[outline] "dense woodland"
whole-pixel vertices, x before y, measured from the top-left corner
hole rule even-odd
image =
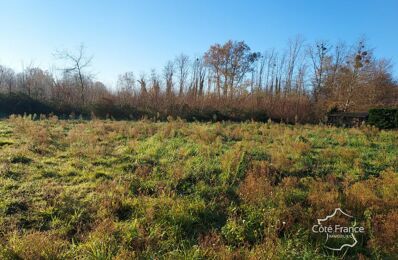
[[[82,44],[75,52],[57,51],[53,58],[63,63],[62,68],[51,71],[32,66],[28,66],[18,73],[4,66],[0,66],[0,111],[2,115],[17,113],[53,113],[67,117],[83,115],[89,116],[138,119],[143,117],[165,119],[170,116],[191,120],[232,120],[237,121],[253,119],[263,121],[269,118],[286,122],[320,122],[328,111],[366,111],[371,108],[398,106],[398,86],[392,75],[392,66],[389,60],[376,58],[370,48],[363,39],[351,45],[342,43],[334,44],[324,41],[309,43],[296,36],[282,51],[274,49],[263,52],[253,51],[244,41],[229,41],[223,44],[213,44],[201,57],[192,57],[182,54],[169,61],[161,71],[152,70],[148,73],[137,74],[132,72],[126,72],[119,76],[116,88],[110,88],[95,80],[90,66],[94,60]]]

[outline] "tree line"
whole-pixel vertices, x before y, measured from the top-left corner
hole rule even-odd
[[[63,67],[54,73],[34,66],[28,66],[18,73],[9,68],[0,65],[0,89],[1,93],[0,109],[4,110],[13,102],[32,102],[46,106],[46,110],[65,116],[82,114],[94,116],[137,119],[143,117],[165,119],[169,116],[192,120],[265,120],[269,118],[286,122],[319,122],[328,111],[366,111],[371,108],[384,107],[393,107],[398,105],[398,86],[392,75],[392,66],[389,60],[377,58],[363,39],[351,45],[343,43],[333,44],[325,40],[307,44],[300,36],[288,41],[287,47],[282,50],[273,49],[262,52],[253,51],[244,41],[228,41],[222,44],[214,44],[200,57],[192,57],[182,54],[167,62],[161,71],[152,70],[148,73],[125,72],[118,77],[116,88],[108,88],[101,81],[96,81],[90,70],[93,59],[82,44],[75,52],[59,51],[53,56],[62,61]],[[16,111],[21,113],[26,112],[35,112],[35,106],[27,106],[33,111]],[[30,110],[24,105],[23,109]]]

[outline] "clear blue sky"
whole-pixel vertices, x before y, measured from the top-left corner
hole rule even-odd
[[[7,65],[19,71],[23,63],[48,68],[55,63],[53,54],[56,49],[73,49],[83,42],[94,57],[92,69],[96,74],[97,79],[111,85],[115,83],[118,74],[128,71],[138,73],[163,66],[165,62],[182,52],[191,55],[198,55],[205,51],[211,44],[228,40],[245,40],[253,50],[262,51],[273,47],[283,50],[288,39],[300,34],[308,41],[324,39],[334,42],[341,40],[352,42],[365,35],[371,46],[375,47],[375,54],[379,57],[391,58],[395,65],[394,74],[398,75],[398,0],[302,0],[254,1],[214,0],[139,0],[123,1],[87,0],[83,1],[73,0],[0,0],[0,64]]]

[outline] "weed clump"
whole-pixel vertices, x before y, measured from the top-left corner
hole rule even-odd
[[[16,155],[11,158],[10,162],[16,164],[20,163],[21,164],[28,164],[32,162],[32,159],[23,155]]]

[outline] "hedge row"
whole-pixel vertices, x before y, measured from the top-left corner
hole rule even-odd
[[[377,127],[381,129],[389,129],[398,128],[398,108],[393,109],[391,108],[385,108],[381,109],[373,109],[369,110],[369,112],[368,123]]]
[[[140,108],[129,106],[120,106],[108,101],[102,101],[82,107],[78,107],[56,104],[49,102],[44,102],[36,100],[24,94],[0,94],[0,117],[7,117],[12,114],[54,114],[61,118],[66,119],[71,118],[71,114],[74,118],[80,117],[88,120],[94,116],[99,119],[112,118],[119,120],[136,120],[144,118],[153,119],[164,121],[170,116],[174,118],[180,118],[189,121],[245,121],[252,120],[265,122],[269,119],[264,111],[256,110],[251,111],[233,108],[226,108],[219,110],[207,107],[201,109],[184,105],[176,105],[161,109],[157,109],[149,107],[145,108]]]
[[[13,93],[9,95],[5,94],[0,94],[0,117],[6,117],[12,114],[35,114],[33,113],[40,114],[48,114],[54,112],[52,107],[49,105],[31,98],[27,95],[23,94],[15,94]]]

